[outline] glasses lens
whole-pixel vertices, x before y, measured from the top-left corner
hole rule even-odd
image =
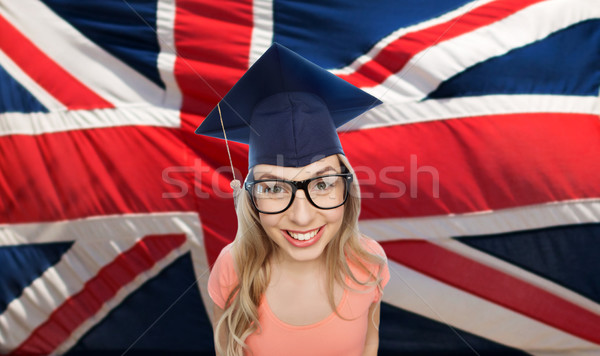
[[[326,177],[321,177],[310,182],[308,189],[310,197],[313,202],[317,207],[326,209],[336,207],[342,204],[346,196],[346,187],[345,178],[340,176],[324,176]]]
[[[278,212],[286,208],[292,198],[293,190],[291,185],[285,182],[274,180],[269,180],[258,182],[253,186],[252,193],[254,202],[258,210],[265,212]]]

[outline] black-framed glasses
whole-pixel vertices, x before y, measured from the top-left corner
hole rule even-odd
[[[298,189],[303,190],[308,201],[314,206],[320,209],[334,209],[344,204],[347,199],[353,177],[351,173],[341,173],[314,177],[306,180],[298,181],[293,181],[277,179],[265,179],[248,181],[244,183],[245,188],[250,194],[253,205],[260,213],[269,214],[276,214],[284,212],[292,205]]]

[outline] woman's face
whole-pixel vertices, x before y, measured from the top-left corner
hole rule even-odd
[[[282,213],[276,214],[265,214],[259,213],[261,224],[270,239],[279,246],[282,258],[294,261],[312,261],[319,258],[327,245],[334,237],[341,227],[344,210],[344,205],[337,208],[326,210],[320,209],[312,205],[307,199],[303,190],[298,189],[290,207]],[[262,179],[279,179],[299,181],[322,175],[341,173],[341,169],[337,156],[332,155],[306,166],[298,168],[269,165],[256,165],[253,170],[255,180]]]

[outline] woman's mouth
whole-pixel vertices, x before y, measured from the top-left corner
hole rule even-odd
[[[287,231],[290,236],[297,240],[305,241],[308,240],[313,237],[318,233],[319,229],[315,229],[307,233],[298,233],[287,230],[289,231]]]
[[[317,242],[320,238],[324,230],[322,225],[322,227],[312,230],[304,232],[292,231],[286,230],[282,230],[284,237],[293,245],[297,247],[307,247]]]

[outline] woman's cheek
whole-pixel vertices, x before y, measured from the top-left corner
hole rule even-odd
[[[277,233],[280,229],[279,224],[280,218],[279,214],[272,215],[270,214],[260,214],[260,222],[263,228],[269,237],[272,239],[276,236],[271,235]]]

